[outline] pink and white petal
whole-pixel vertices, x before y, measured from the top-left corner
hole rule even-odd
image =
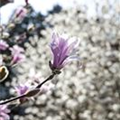
[[[52,35],[52,40],[51,44],[58,45],[59,43],[59,35],[57,33],[53,32]]]
[[[73,50],[74,52],[77,48],[79,44],[79,41],[75,38],[70,38],[69,41],[72,41],[68,43],[68,46],[67,53],[71,54],[72,52],[73,54]]]
[[[2,117],[0,117],[0,120],[6,120]]]
[[[11,117],[7,114],[3,112],[0,114],[4,119],[5,120],[9,120],[10,118]]]
[[[62,66],[66,66],[65,65],[70,63],[71,62],[77,60],[75,61],[79,61],[81,59],[76,56],[71,56],[69,57],[63,62]]]

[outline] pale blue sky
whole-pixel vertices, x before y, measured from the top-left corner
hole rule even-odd
[[[95,8],[95,2],[99,3],[102,6],[105,2],[105,0],[29,0],[29,2],[33,7],[36,11],[40,11],[44,14],[46,14],[46,11],[50,10],[52,7],[54,5],[58,3],[59,4],[64,8],[67,8],[73,6],[74,3],[76,2],[83,5],[87,5],[88,7],[88,13],[91,17],[92,16],[96,15]],[[14,0],[14,3],[7,4],[7,5],[1,8],[1,21],[2,23],[6,23],[7,22],[9,17],[14,9],[20,6],[25,4],[24,1],[25,0]],[[111,2],[112,5],[113,1],[117,1],[115,0],[107,0]],[[116,0],[119,1],[120,1],[120,0]]]

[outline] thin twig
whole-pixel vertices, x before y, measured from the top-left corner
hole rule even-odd
[[[36,87],[36,88],[40,88],[43,84],[52,79],[55,75],[56,74],[53,74],[51,75],[45,80]]]
[[[23,95],[12,98],[4,101],[0,103],[0,105],[1,105],[14,101],[18,99],[20,99],[26,96],[26,94],[23,94]]]

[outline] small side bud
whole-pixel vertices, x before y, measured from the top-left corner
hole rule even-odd
[[[31,90],[26,93],[26,97],[32,97],[36,95],[40,92],[40,89],[35,89]]]

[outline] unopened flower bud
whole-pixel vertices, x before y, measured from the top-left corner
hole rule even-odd
[[[40,89],[35,89],[28,91],[25,96],[28,97],[32,97],[39,93],[40,91]]]
[[[12,60],[11,64],[13,65],[23,61],[25,58],[25,56],[23,52],[24,52],[24,49],[16,45],[15,45],[11,48],[10,48],[12,56]]]

